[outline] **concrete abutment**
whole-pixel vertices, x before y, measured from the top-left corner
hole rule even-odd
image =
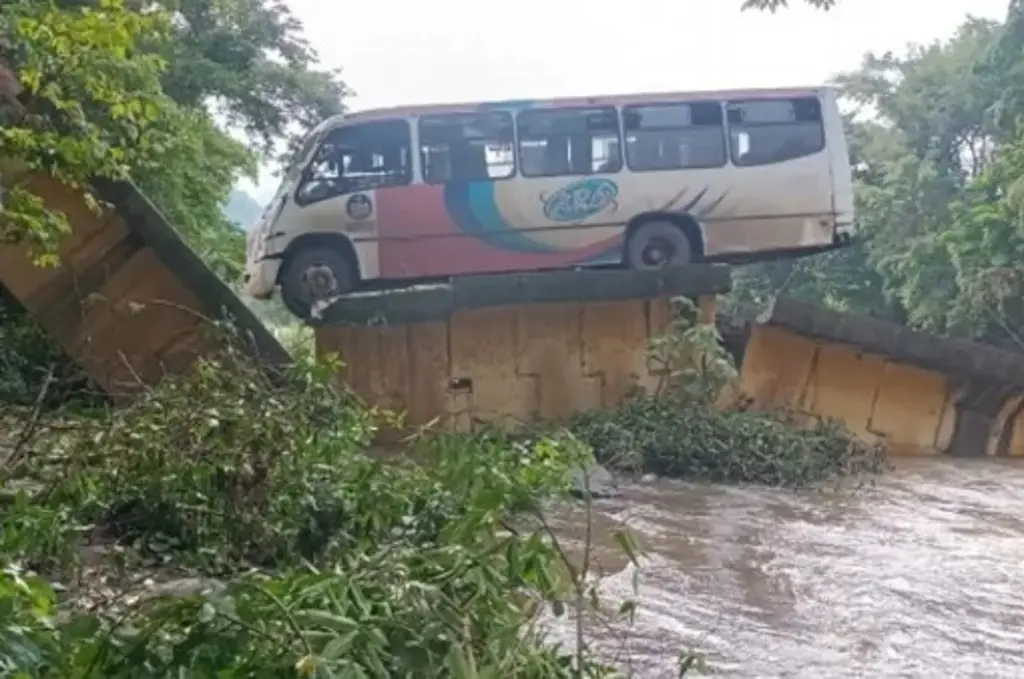
[[[317,333],[317,352],[338,355],[347,363],[341,378],[369,403],[406,412],[406,425],[416,428],[436,421],[449,431],[472,431],[480,422],[513,427],[540,422],[559,422],[582,410],[614,407],[635,389],[654,390],[665,375],[648,357],[648,341],[664,332],[671,320],[671,297],[686,296],[696,301],[700,322],[713,323],[716,297],[730,288],[729,270],[725,267],[708,265],[661,272],[615,271],[570,271],[498,276],[469,276],[454,279],[450,284],[347,296],[327,309]]]
[[[0,181],[19,181],[69,218],[72,229],[58,244],[56,266],[38,266],[26,244],[0,244],[0,282],[85,372],[107,394],[126,398],[169,375],[189,370],[197,358],[221,350],[228,335],[216,330],[213,322],[230,321],[236,330],[229,339],[260,360],[283,365],[290,360],[286,351],[224,282],[187,246],[157,209],[131,183],[97,183],[97,195],[108,204],[98,211],[89,207],[81,194],[48,177],[20,175],[8,169],[0,175]]]

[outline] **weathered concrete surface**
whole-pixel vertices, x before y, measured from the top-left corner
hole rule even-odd
[[[664,331],[671,319],[670,297],[685,295],[699,299],[703,322],[713,322],[715,296],[730,289],[729,270],[719,266],[697,266],[660,273],[619,271],[549,272],[512,276],[457,277],[451,284],[346,296],[327,310],[315,336],[319,354],[339,354],[348,364],[340,377],[369,403],[406,413],[408,426],[421,426],[434,422],[454,431],[469,431],[482,421],[512,426],[541,421],[560,421],[583,409],[615,406],[635,388],[654,389],[663,377],[663,369],[648,361],[647,342]]]
[[[0,185],[21,184],[44,199],[49,208],[65,213],[71,225],[71,232],[59,245],[60,267],[36,267],[24,246],[0,244],[0,281],[88,373],[98,386],[115,395],[128,394],[169,374],[186,369],[198,357],[218,348],[225,337],[212,332],[210,320],[230,319],[240,331],[235,339],[261,359],[281,363],[289,360],[288,354],[232,291],[187,247],[167,221],[136,187],[128,183],[99,182],[95,187],[97,195],[110,206],[99,212],[89,209],[81,194],[46,176],[28,172],[0,158]],[[0,125],[18,121],[24,112],[18,79],[0,62]]]
[[[1024,355],[966,341],[947,339],[871,318],[842,314],[783,297],[753,324],[742,362],[740,391],[758,407],[788,407],[811,416],[838,418],[865,440],[884,440],[894,453],[1015,456],[1024,455]]]
[[[60,266],[43,268],[36,265],[22,245],[0,245],[0,283],[11,292],[100,387],[114,395],[128,394],[165,376],[186,369],[199,356],[215,350],[224,337],[213,332],[212,320],[231,319],[241,333],[239,339],[261,359],[286,363],[289,355],[231,290],[192,252],[157,210],[139,191],[129,184],[102,183],[96,187],[102,199],[112,206],[98,214],[88,208],[80,195],[47,177],[28,178],[30,188],[45,199],[48,205],[67,214],[73,229],[59,246]]]
[[[731,289],[730,268],[720,265],[696,265],[659,271],[597,270],[536,272],[530,273],[463,276],[453,278],[450,283],[414,286],[394,290],[358,292],[340,297],[320,313],[314,324],[320,326],[346,325],[405,324],[447,320],[457,311],[541,304],[572,303],[576,304],[647,300],[678,296],[697,297],[720,294]]]

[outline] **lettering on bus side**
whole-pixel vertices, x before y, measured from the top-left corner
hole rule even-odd
[[[615,182],[604,178],[587,178],[570,184],[547,195],[542,194],[540,198],[543,203],[543,213],[547,219],[557,222],[577,222],[597,214],[611,206],[614,212],[618,207],[616,200],[620,189]]]

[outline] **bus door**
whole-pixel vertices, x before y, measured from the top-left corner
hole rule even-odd
[[[443,276],[471,273],[507,271],[523,267],[523,262],[502,246],[510,227],[503,197],[508,186],[515,183],[513,154],[514,130],[512,117],[507,111],[487,109],[420,116],[417,122],[418,151],[423,183],[407,188],[400,205],[395,205],[382,240],[382,271],[389,276],[408,278]]]

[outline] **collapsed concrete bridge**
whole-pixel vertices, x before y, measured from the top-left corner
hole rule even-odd
[[[702,322],[713,323],[716,298],[730,289],[727,267],[700,265],[661,272],[613,271],[570,271],[461,277],[447,284],[344,296],[326,310],[316,330],[319,351],[340,353],[347,364],[342,377],[370,403],[406,412],[409,425],[436,424],[465,432],[480,422],[516,423],[560,420],[581,409],[613,407],[635,388],[652,388],[664,375],[648,359],[647,344],[670,324],[670,298],[684,295],[696,300]],[[23,245],[0,245],[0,281],[102,389],[129,398],[133,390],[189,368],[197,357],[216,350],[219,339],[207,331],[210,319],[231,319],[258,360],[285,363],[289,355],[232,290],[201,262],[148,200],[129,184],[100,184],[97,191],[111,207],[99,214],[87,208],[80,196],[47,178],[34,178],[29,187],[71,218],[72,231],[59,246],[60,266],[35,267]],[[884,440],[895,453],[1024,456],[1024,355],[963,341],[946,339],[875,320],[838,313],[782,298],[765,315],[752,323],[743,349],[738,390],[758,407],[789,407],[809,417],[837,417],[865,440]]]

